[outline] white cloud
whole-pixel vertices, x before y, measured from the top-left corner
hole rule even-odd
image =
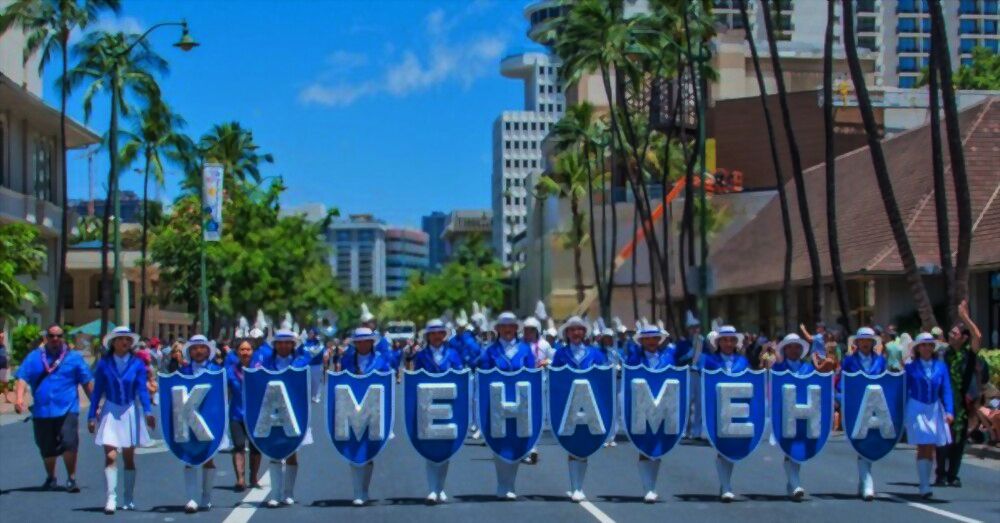
[[[488,3],[474,2],[461,11],[451,14],[440,8],[430,12],[424,19],[424,45],[397,50],[396,44],[387,40],[383,46],[383,56],[374,67],[369,67],[368,56],[346,51],[337,51],[328,55],[325,69],[299,92],[299,101],[306,104],[316,104],[334,107],[347,106],[364,97],[384,94],[401,97],[448,82],[457,82],[467,89],[478,79],[494,70],[507,44],[507,38],[499,34],[481,34],[466,38],[454,38],[452,33],[465,19],[485,12]]]

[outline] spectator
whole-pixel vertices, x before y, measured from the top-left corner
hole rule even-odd
[[[944,358],[950,377],[954,408],[954,417],[950,420],[951,436],[951,443],[937,447],[936,454],[937,461],[935,485],[941,486],[945,484],[956,487],[961,487],[961,481],[958,475],[960,468],[966,440],[970,411],[973,401],[969,393],[976,378],[975,373],[977,357],[981,341],[981,333],[969,315],[967,300],[963,301],[958,308],[959,322],[952,327],[948,334],[948,347],[945,351]]]
[[[0,330],[0,397],[5,401],[9,401],[7,394],[9,367],[9,354],[6,345],[6,333]]]
[[[42,457],[47,476],[42,488],[46,490],[54,488],[57,484],[55,468],[58,457],[62,455],[68,477],[66,488],[67,492],[76,493],[80,491],[76,481],[76,467],[78,443],[79,394],[78,387],[82,385],[89,400],[92,392],[93,379],[89,368],[80,353],[71,351],[64,342],[64,331],[59,325],[52,325],[46,330],[44,347],[39,347],[28,354],[18,370],[15,391],[15,411],[19,414],[25,412],[25,391],[30,386],[33,399],[31,410],[35,441]]]
[[[803,338],[810,343],[810,353],[821,358],[826,358],[826,347],[825,343],[826,339],[826,330],[825,323],[821,321],[816,323],[815,330],[816,330],[815,334],[810,334],[806,329],[805,324],[800,324],[800,331],[802,332]]]
[[[987,434],[987,441],[992,445],[1000,445],[1000,392],[994,385],[987,383],[984,388],[984,405],[978,408],[976,413],[977,415],[978,427]]]
[[[895,326],[890,324],[886,329],[876,329],[882,341],[883,349],[883,353],[886,357],[888,369],[894,372],[902,370],[904,364],[903,357],[903,348],[898,337],[898,334]]]

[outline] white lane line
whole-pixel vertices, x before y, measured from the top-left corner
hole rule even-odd
[[[222,523],[247,523],[257,509],[258,505],[265,500],[270,492],[269,472],[265,472],[259,482],[262,488],[258,489],[251,488],[249,493],[243,499],[239,505],[233,509],[231,513],[226,518]]]
[[[982,521],[951,512],[932,506],[916,502],[912,502],[895,495],[889,494],[883,494],[892,499],[903,503],[914,508],[922,510],[947,518],[964,523],[983,523]]]
[[[583,501],[578,504],[592,515],[601,523],[616,523],[615,520],[602,511],[589,501]]]

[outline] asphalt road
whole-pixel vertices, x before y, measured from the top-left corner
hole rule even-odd
[[[781,451],[763,442],[751,457],[737,465],[733,482],[739,499],[730,505],[718,502],[713,450],[707,445],[686,442],[664,458],[658,485],[660,503],[642,504],[636,465],[637,451],[625,440],[592,456],[584,488],[590,503],[574,504],[566,497],[568,479],[565,454],[550,437],[542,440],[540,464],[520,467],[517,502],[495,500],[495,475],[490,450],[481,444],[467,444],[452,461],[446,487],[451,500],[443,505],[425,506],[426,489],[423,460],[410,447],[400,415],[395,420],[396,437],[377,460],[371,490],[374,504],[359,509],[350,505],[352,493],[348,464],[336,454],[326,430],[323,410],[317,405],[311,416],[315,443],[300,450],[300,469],[295,494],[298,505],[270,510],[259,505],[266,492],[252,489],[238,495],[231,488],[234,478],[229,454],[219,453],[213,511],[184,515],[182,466],[160,442],[156,447],[139,451],[136,496],[137,512],[117,512],[115,519],[150,521],[300,522],[362,517],[367,521],[474,521],[481,523],[497,521],[660,522],[666,518],[691,521],[716,521],[737,516],[743,522],[794,520],[829,521],[921,522],[925,521],[1000,522],[1000,463],[968,457],[962,470],[963,488],[938,488],[932,501],[919,500],[916,495],[916,474],[913,449],[903,445],[873,467],[879,499],[868,504],[856,498],[855,454],[841,435],[833,436],[821,455],[803,467],[802,482],[810,495],[800,504],[786,499]],[[78,476],[82,493],[38,490],[45,477],[31,434],[31,425],[9,415],[0,416],[0,522],[56,520],[61,521],[109,520],[103,513],[104,490],[101,452],[81,423],[81,450]],[[65,481],[65,472],[59,469],[60,483]]]

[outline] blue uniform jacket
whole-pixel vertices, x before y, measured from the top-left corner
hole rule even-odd
[[[70,413],[75,414],[79,413],[79,399],[78,386],[87,384],[93,380],[89,367],[78,352],[68,350],[62,362],[47,378],[41,379],[45,372],[45,366],[42,359],[44,348],[38,348],[28,354],[18,369],[16,378],[25,381],[31,388],[33,403],[31,410],[33,416],[37,418],[46,418],[59,417]]]
[[[352,347],[345,352],[341,362],[341,367],[343,371],[358,375],[363,375],[373,371],[384,372],[389,372],[393,370],[391,358],[390,354],[381,353],[375,350],[372,351],[372,356],[364,366],[359,366],[357,355]]]
[[[770,370],[779,372],[784,371],[790,371],[794,374],[799,375],[807,375],[812,373],[815,369],[815,368],[811,361],[801,361],[797,370],[793,370],[787,359],[782,361],[775,363]]]
[[[226,377],[229,390],[229,419],[236,421],[245,421],[245,409],[243,403],[244,369],[238,364],[228,368]]]
[[[187,363],[178,370],[181,374],[186,375],[195,375],[193,364],[191,363]],[[209,360],[204,367],[204,370],[213,371],[221,370],[223,367],[219,365],[213,361]]]
[[[928,378],[924,371],[923,365],[919,360],[915,360],[905,365],[904,370],[906,377],[906,391],[908,397],[925,404],[931,404],[941,401],[947,414],[954,414],[954,402],[950,377],[947,366],[943,361],[935,359],[931,376]]]
[[[700,367],[705,370],[725,369],[724,357],[720,351],[715,353],[703,353],[701,358]],[[729,372],[735,374],[747,369],[749,366],[748,360],[741,354],[735,353],[732,356],[733,359],[732,366]]]
[[[854,373],[855,372],[863,372],[868,375],[879,375],[885,372],[887,367],[886,362],[886,358],[882,355],[872,353],[870,368],[866,370],[863,366],[861,356],[859,352],[854,352],[843,359],[841,367],[842,372]]]
[[[522,341],[517,341],[517,351],[512,358],[508,358],[505,353],[503,346],[499,340],[497,340],[484,350],[480,357],[477,367],[484,370],[497,369],[508,372],[518,371],[523,368],[532,369],[536,367],[536,361],[532,352],[530,345]]]
[[[273,349],[265,353],[259,352],[255,354],[251,362],[251,367],[258,368],[264,368],[273,371],[279,371],[276,365],[277,356]],[[291,358],[290,366],[296,368],[303,368],[308,367],[310,359],[306,356],[298,355],[293,351],[290,356]]]
[[[552,368],[568,367],[579,370],[585,370],[597,365],[608,365],[608,359],[602,350],[594,346],[587,346],[583,357],[579,363],[573,358],[572,351],[568,344],[560,344],[556,349],[551,364]]]
[[[457,351],[449,346],[445,345],[443,349],[444,358],[440,365],[436,362],[430,347],[426,346],[421,350],[417,352],[413,360],[413,366],[414,370],[418,370],[422,369],[434,373],[440,373],[451,369],[460,370],[464,368],[464,363],[461,357]]]
[[[296,356],[301,356],[309,359],[309,365],[321,365],[323,362],[323,356],[324,348],[319,339],[307,339],[304,343],[299,345],[295,352]]]
[[[626,361],[626,365],[635,367],[642,366],[653,370],[664,368],[670,365],[678,366],[676,351],[674,347],[668,345],[667,348],[659,350],[659,358],[655,366],[650,364],[647,351],[641,349],[632,351],[627,357]]]
[[[127,405],[133,403],[137,397],[145,413],[151,413],[150,397],[147,387],[147,368],[143,361],[134,355],[130,355],[123,372],[119,373],[113,356],[109,354],[99,359],[94,370],[94,387],[88,412],[88,419],[95,419],[97,415],[98,404],[102,398],[107,402],[122,405]]]
[[[464,331],[458,334],[447,341],[447,345],[456,351],[461,358],[465,367],[474,367],[481,354],[481,346],[470,331]]]

